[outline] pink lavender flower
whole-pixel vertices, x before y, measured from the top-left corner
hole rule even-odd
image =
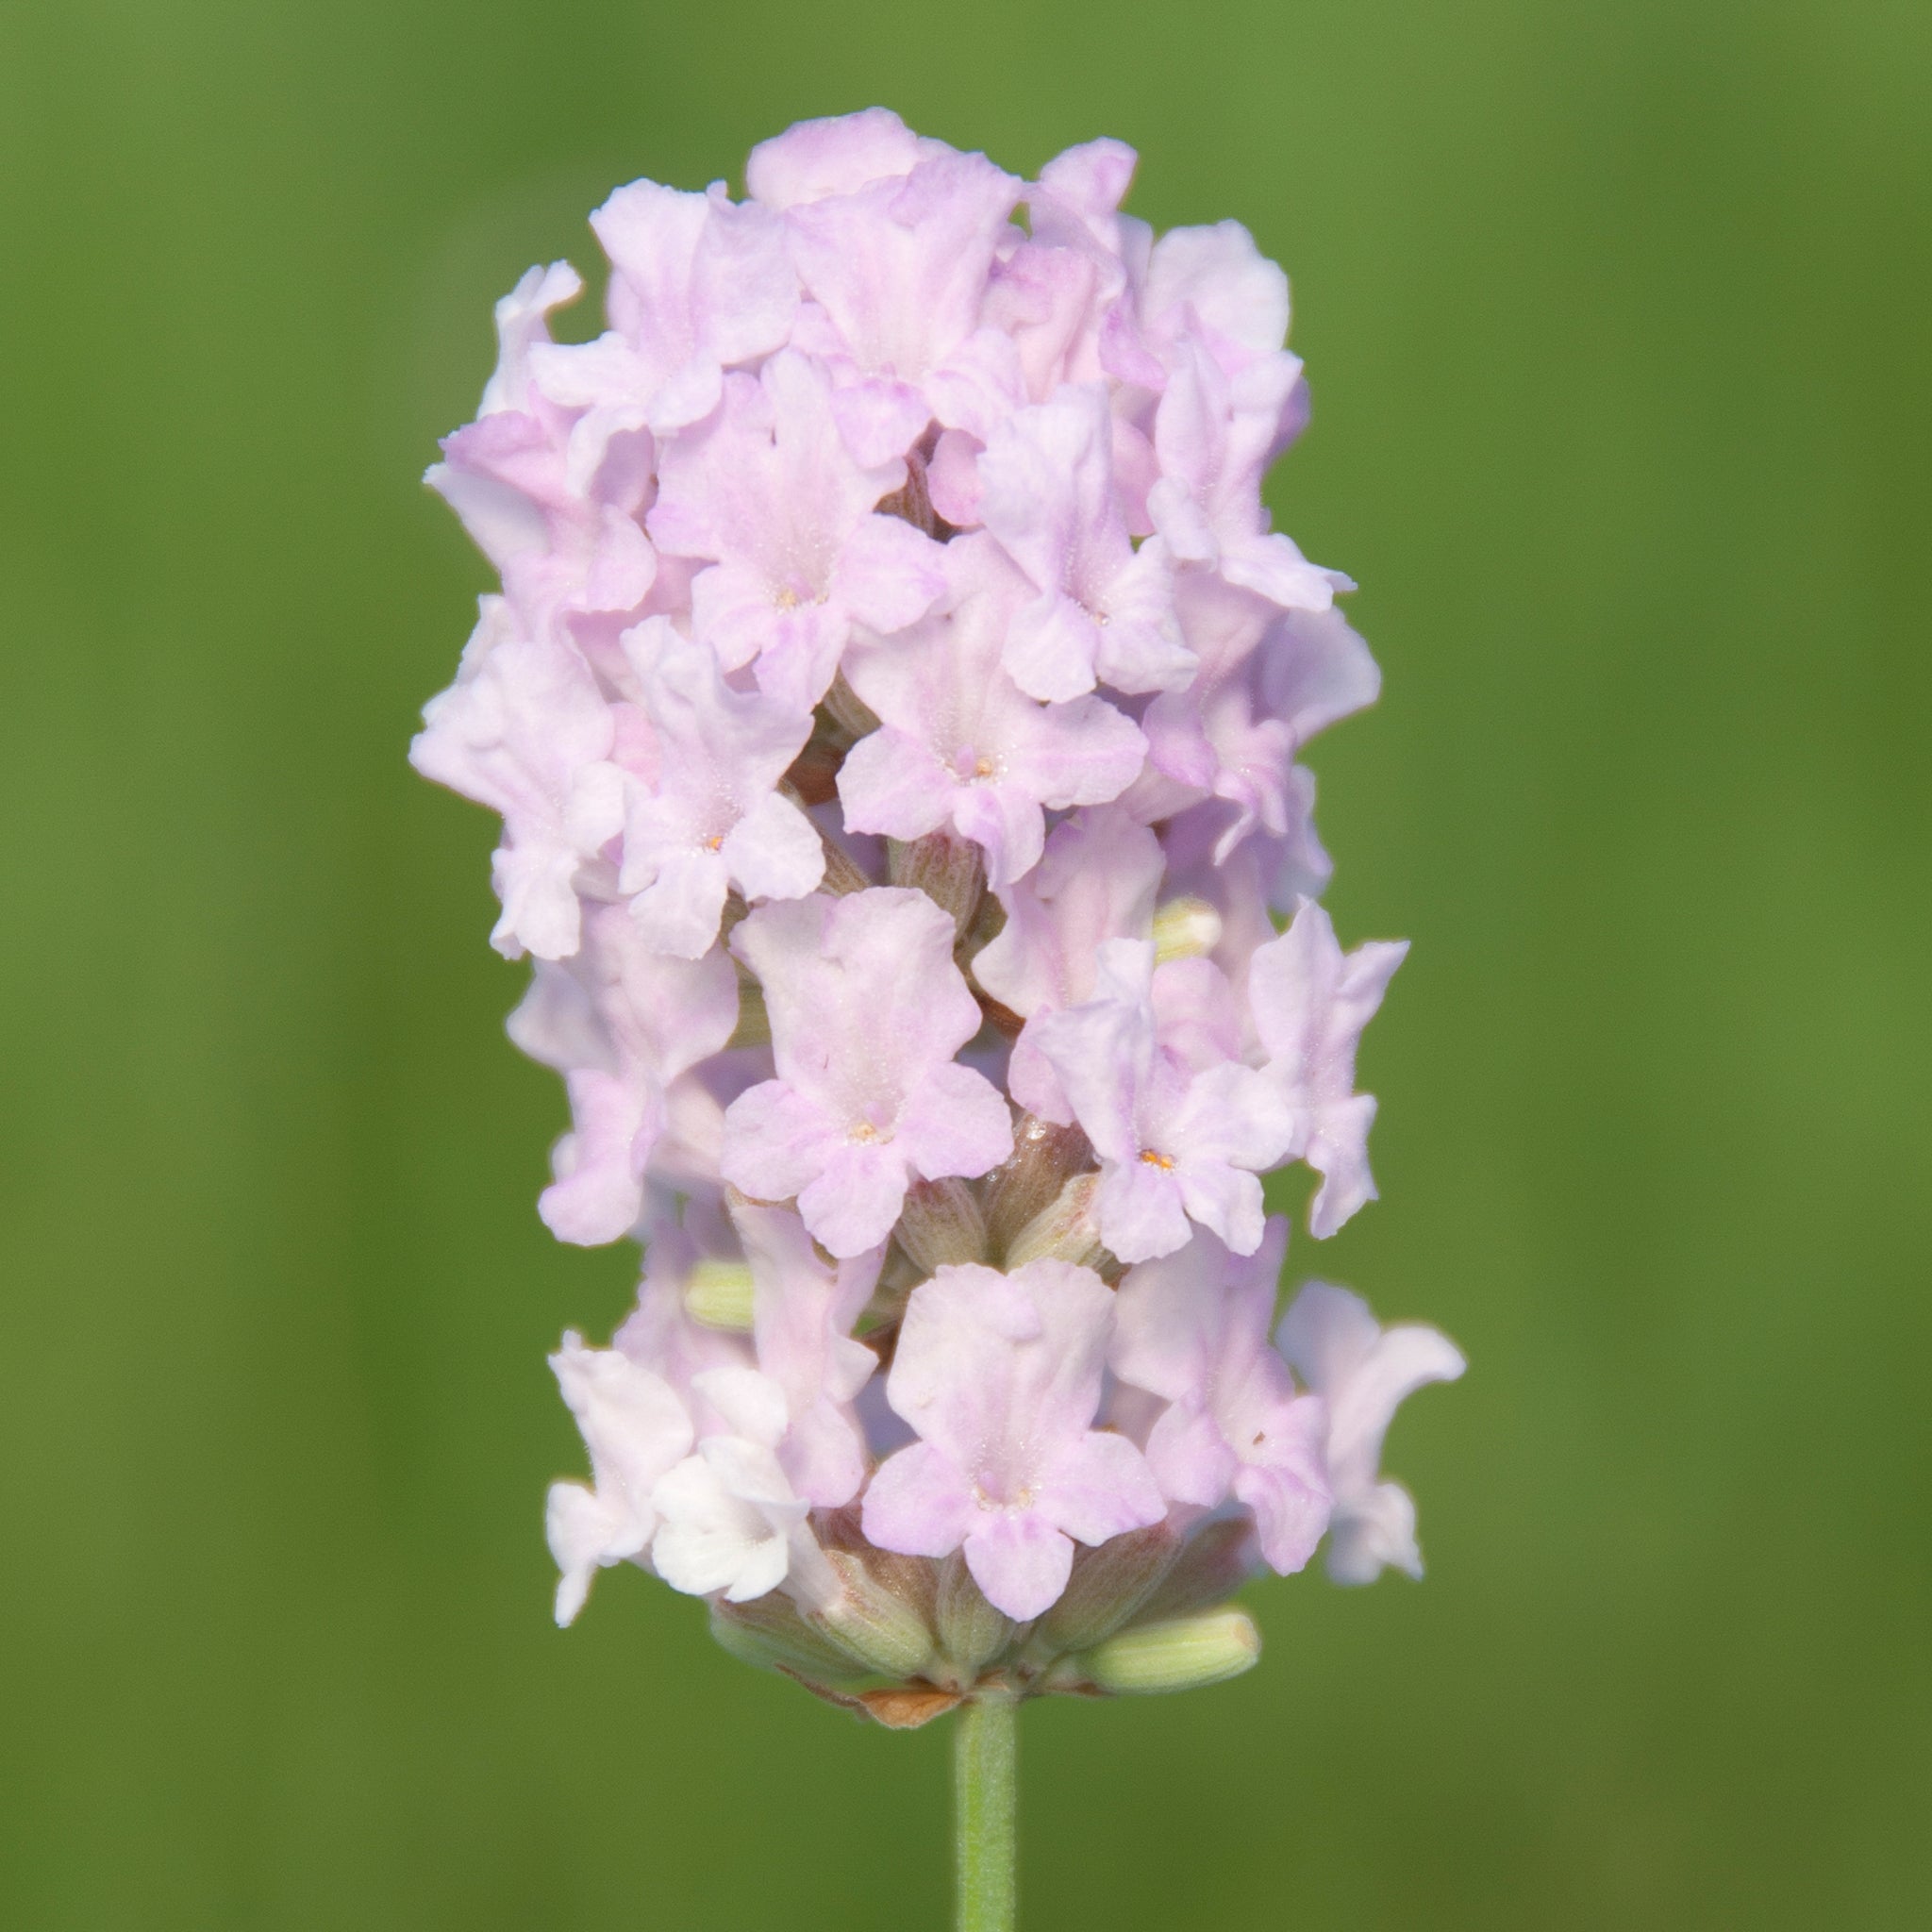
[[[1296,1392],[1287,1363],[1267,1342],[1289,1227],[1277,1218],[1255,1256],[1243,1261],[1205,1233],[1172,1257],[1142,1262],[1121,1284],[1111,1366],[1124,1382],[1167,1401],[1144,1445],[1148,1461],[1164,1494],[1174,1502],[1213,1510],[1232,1495],[1254,1512],[1262,1557],[1278,1574],[1291,1574],[1307,1564],[1329,1522],[1331,1494],[1326,1457],[1330,1415],[1321,1397]]]
[[[833,416],[831,378],[822,365],[788,348],[766,363],[759,376],[734,375],[716,414],[662,452],[658,497],[647,519],[650,535],[667,552],[710,563],[691,580],[691,621],[727,672],[754,663],[761,690],[804,714],[826,692],[856,623],[891,633],[919,619],[945,589],[939,547],[901,520],[873,513],[875,505],[906,481],[906,464],[899,457],[863,465],[849,452]]]
[[[625,640],[655,736],[659,775],[655,787],[631,779],[624,827],[624,858],[618,880],[647,945],[680,958],[699,959],[713,947],[727,893],[735,887],[746,900],[800,898],[818,888],[825,864],[819,834],[798,807],[775,789],[810,734],[810,719],[758,694],[736,692],[725,684],[716,656],[702,642],[684,637],[666,617],[650,618]]]
[[[942,1267],[910,1295],[887,1391],[891,1407],[922,1439],[886,1460],[867,1491],[863,1521],[867,1536],[881,1548],[935,1558],[963,1548],[968,1566],[991,1605],[1020,1621],[1039,1616],[1059,1599],[1071,1572],[1074,1541],[1091,1545],[1162,1520],[1166,1506],[1140,1451],[1123,1437],[1094,1428],[1114,1311],[1112,1295],[1091,1271],[1041,1259],[1004,1274],[981,1266]]]
[[[1257,949],[1248,966],[1249,993],[1255,1023],[1269,1057],[1267,1072],[1295,1113],[1291,1149],[1324,1177],[1310,1208],[1310,1231],[1320,1239],[1337,1231],[1375,1192],[1365,1146],[1376,1106],[1373,1096],[1354,1093],[1355,1058],[1360,1036],[1407,951],[1407,943],[1375,942],[1343,957],[1327,915],[1318,905],[1304,901],[1287,933]]]
[[[798,1492],[815,1506],[841,1507],[858,1493],[868,1474],[867,1441],[850,1406],[878,1366],[874,1353],[850,1335],[874,1291],[884,1257],[882,1246],[833,1264],[822,1258],[797,1214],[741,1202],[731,1217],[745,1249],[754,1288],[753,1332],[758,1365],[785,1401],[785,1415],[779,1447],[780,1461]]]
[[[1223,979],[1157,971],[1153,943],[1113,939],[1097,949],[1094,998],[1040,1021],[1034,1037],[1102,1163],[1097,1203],[1101,1239],[1122,1261],[1139,1261],[1173,1253],[1190,1241],[1190,1221],[1212,1230],[1237,1254],[1252,1254],[1262,1240],[1263,1213],[1258,1174],[1282,1158],[1293,1140],[1294,1120],[1278,1087],[1236,1058],[1231,997]]]
[[[574,1113],[574,1130],[558,1147],[557,1178],[539,1203],[544,1221],[562,1240],[595,1245],[621,1238],[639,1220],[653,1152],[668,1123],[673,1090],[700,1063],[722,1051],[737,1024],[740,996],[728,960],[714,952],[690,962],[655,954],[623,908],[605,906],[586,915],[584,943],[563,965],[540,961],[529,991],[509,1021],[510,1037],[531,1057],[563,1073]]]
[[[1383,1567],[1395,1567],[1419,1579],[1424,1566],[1416,1541],[1414,1501],[1399,1484],[1377,1477],[1382,1443],[1396,1408],[1407,1396],[1429,1383],[1457,1380],[1467,1366],[1460,1352],[1437,1331],[1415,1324],[1382,1329],[1361,1298],[1343,1289],[1314,1281],[1303,1289],[1282,1322],[1276,1341],[1283,1355],[1328,1407],[1326,1459],[1334,1493],[1334,1532],[1327,1557],[1328,1572],[1339,1583],[1373,1582]]]
[[[571,648],[517,634],[501,601],[488,600],[457,684],[425,708],[425,727],[412,745],[412,761],[420,772],[502,813],[506,835],[493,858],[492,880],[504,908],[491,941],[510,958],[527,951],[543,959],[564,959],[576,951],[582,927],[577,875],[621,824],[622,774],[608,760],[614,742],[614,721],[589,665]]]
[[[988,877],[996,888],[1030,873],[1041,859],[1045,835],[1044,810],[1104,803],[1122,793],[1140,773],[1146,747],[1140,729],[1119,710],[1093,694],[1044,705],[1024,694],[1002,667],[1002,653],[1026,586],[986,538],[968,535],[948,545],[950,595],[941,612],[858,654],[847,673],[854,690],[878,718],[882,727],[862,740],[847,757],[838,782],[847,825],[910,841],[949,824],[983,848]]]
[[[994,432],[978,464],[981,516],[987,527],[1029,578],[1038,595],[1016,612],[1008,627],[1004,662],[1021,689],[1041,700],[1074,698],[1103,681],[1125,692],[1184,687],[1197,665],[1174,612],[1171,571],[1166,552],[1158,539],[1134,546],[1114,483],[1112,415],[1103,385],[1066,386],[1050,402],[1018,410]]]
[[[565,1241],[645,1243],[639,1304],[606,1350],[569,1335],[553,1362],[591,1467],[549,1495],[560,1622],[576,1615],[597,1568],[627,1562],[708,1603],[721,1641],[891,1723],[915,1723],[956,1701],[1203,1682],[1253,1661],[1253,1626],[1218,1603],[1256,1561],[1296,1572],[1325,1535],[1338,1579],[1418,1568],[1409,1497],[1376,1468],[1394,1403],[1462,1360],[1432,1329],[1382,1329],[1345,1291],[1311,1286],[1268,1341],[1287,1224],[1264,1218],[1260,1175],[1288,1158],[1317,1171],[1310,1233],[1327,1237],[1374,1193],[1354,1061],[1403,947],[1342,949],[1317,898],[1328,877],[1303,748],[1379,690],[1369,649],[1333,607],[1350,580],[1308,561],[1263,508],[1261,477],[1308,417],[1284,276],[1235,222],[1156,235],[1124,209],[1135,157],[1110,140],[1072,148],[1025,182],[873,111],[795,126],[752,153],[743,199],[633,182],[591,217],[611,266],[603,334],[558,343],[549,318],[583,288],[567,265],[533,270],[497,308],[498,358],[475,422],[450,436],[430,476],[502,578],[411,752],[419,770],[499,812],[497,947],[534,963],[510,1037],[563,1076],[571,1114],[539,1211]]]
[[[547,1503],[547,1539],[561,1574],[556,1600],[556,1621],[568,1625],[581,1609],[596,1568],[641,1557],[657,1533],[659,1519],[652,1499],[658,1481],[691,1451],[693,1428],[682,1401],[667,1382],[617,1350],[589,1350],[577,1334],[568,1331],[551,1363],[565,1399],[583,1434],[592,1467],[592,1486],[563,1482],[552,1485]]]
[[[892,1230],[911,1180],[982,1175],[1010,1154],[1013,1139],[1006,1102],[984,1076],[953,1058],[980,1026],[979,1010],[952,959],[954,921],[922,892],[882,888],[837,901],[820,897],[761,908],[735,932],[731,948],[764,986],[778,1077],[741,1094],[726,1114],[723,1176],[756,1198],[796,1199],[805,1226],[837,1257],[852,1257],[882,1242]]]

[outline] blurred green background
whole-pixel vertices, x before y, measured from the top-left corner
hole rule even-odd
[[[532,260],[593,255],[583,213],[635,175],[701,186],[791,119],[877,102],[1019,171],[1102,131],[1143,151],[1134,208],[1161,225],[1239,215],[1292,274],[1317,420],[1274,493],[1309,554],[1353,572],[1389,696],[1318,752],[1342,932],[1417,941],[1366,1053],[1384,1198],[1326,1250],[1290,1257],[1455,1335],[1474,1368],[1403,1415],[1391,1462],[1419,1493],[1430,1580],[1341,1593],[1313,1576],[1251,1592],[1269,1647],[1259,1673],[1191,1699],[1032,1707],[1024,1722],[1024,1903],[1035,1928],[1922,1927],[1932,1914],[1932,1441],[1928,1441],[1928,703],[1932,11],[1905,0],[1151,4],[675,8],[654,0],[14,0],[0,12],[0,334],[7,375],[0,541],[0,990],[6,1085],[0,1151],[0,1923],[37,1930],[937,1927],[947,1910],[945,1732],[867,1732],[710,1648],[696,1607],[628,1572],[607,1575],[576,1629],[550,1627],[541,1495],[580,1455],[541,1358],[566,1322],[605,1333],[628,1296],[629,1258],[552,1244],[532,1208],[562,1097],[500,1034],[523,976],[487,949],[489,821],[405,768],[415,708],[449,678],[485,569],[416,478],[488,373],[490,303]]]

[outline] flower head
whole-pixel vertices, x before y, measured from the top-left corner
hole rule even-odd
[[[539,1211],[565,1241],[644,1243],[638,1305],[604,1350],[568,1335],[553,1364],[587,1444],[591,1478],[554,1486],[547,1519],[567,1623],[599,1567],[627,1561],[708,1602],[721,1640],[894,1724],[973,1694],[1140,1690],[1225,1675],[1254,1659],[1253,1626],[1216,1604],[1256,1562],[1298,1572],[1325,1534],[1338,1578],[1417,1566],[1411,1503],[1376,1467],[1394,1402],[1461,1360],[1433,1330],[1379,1327],[1344,1291],[1310,1287],[1269,1342],[1287,1224],[1264,1216],[1261,1175],[1295,1157],[1323,1176],[1308,1224],[1325,1237],[1373,1196],[1356,1049],[1404,948],[1341,945],[1316,898],[1329,878],[1303,747],[1378,692],[1374,660],[1334,606],[1350,580],[1307,560],[1262,505],[1262,475],[1308,418],[1285,277],[1234,221],[1157,235],[1124,208],[1136,158],[1108,139],[1069,149],[1029,183],[874,110],[798,125],[752,152],[743,197],[632,182],[591,217],[610,267],[602,334],[559,343],[549,318],[584,287],[566,264],[533,269],[497,307],[498,358],[478,408],[428,474],[502,578],[411,752],[419,770],[498,812],[496,946],[534,963],[510,1037],[562,1075],[571,1113]]]

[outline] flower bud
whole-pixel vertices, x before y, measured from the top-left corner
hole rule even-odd
[[[693,1265],[683,1290],[684,1307],[692,1320],[708,1328],[736,1332],[749,1332],[753,1324],[754,1278],[749,1265],[741,1261],[707,1258]]]
[[[1245,1516],[1216,1519],[1193,1533],[1139,1612],[1149,1622],[1164,1622],[1189,1614],[1204,1607],[1221,1603],[1247,1579],[1257,1564],[1254,1524]]]
[[[711,1607],[710,1622],[712,1638],[734,1656],[759,1668],[793,1670],[812,1678],[845,1679],[857,1674],[851,1654],[829,1641],[808,1621],[785,1593],[776,1591],[738,1605],[720,1598]]]
[[[980,846],[943,830],[908,842],[888,840],[888,871],[891,885],[922,890],[954,918],[958,937],[963,938],[973,924],[985,888],[985,873]]]
[[[989,1240],[995,1254],[1006,1255],[1012,1241],[1057,1200],[1070,1177],[1093,1167],[1092,1150],[1085,1133],[1078,1126],[1062,1126],[1026,1112],[1015,1124],[1013,1155],[982,1183]]]
[[[1228,1607],[1166,1623],[1143,1625],[1113,1636],[1078,1660],[1088,1679],[1099,1690],[1119,1694],[1165,1692],[1204,1687],[1234,1677],[1253,1667],[1259,1657],[1260,1639],[1252,1620],[1243,1609]]]
[[[935,1181],[916,1180],[908,1189],[895,1234],[902,1250],[928,1275],[943,1265],[981,1262],[986,1259],[988,1237],[985,1218],[971,1187],[956,1177]]]
[[[1052,1652],[1087,1651],[1126,1624],[1143,1606],[1171,1568],[1180,1548],[1179,1541],[1164,1523],[1119,1535],[1097,1546],[1077,1552],[1067,1589],[1040,1627],[1039,1638]]]
[[[739,1009],[737,1023],[727,1043],[732,1049],[770,1045],[772,1039],[770,1021],[763,990],[756,979],[740,966],[738,973]]]
[[[1094,1200],[1102,1179],[1097,1173],[1081,1174],[1065,1183],[1056,1200],[1024,1227],[1008,1246],[1004,1261],[1008,1274],[1035,1260],[1047,1258],[1091,1269],[1110,1285],[1118,1281],[1124,1269],[1101,1242]]]
[[[880,720],[858,695],[841,671],[834,679],[822,703],[821,714],[829,728],[828,735],[843,748],[879,729]]]
[[[932,1657],[933,1635],[915,1611],[871,1574],[859,1557],[848,1551],[834,1550],[827,1553],[844,1589],[839,1599],[811,1619],[814,1626],[864,1669],[899,1679],[920,1674]]]
[[[939,1645],[962,1684],[971,1682],[985,1663],[1004,1650],[1014,1633],[1013,1622],[989,1603],[967,1567],[962,1552],[956,1552],[941,1565],[935,1607]]]
[[[1223,922],[1219,911],[1204,899],[1185,895],[1168,902],[1157,910],[1152,926],[1158,963],[1210,955],[1223,938]]]

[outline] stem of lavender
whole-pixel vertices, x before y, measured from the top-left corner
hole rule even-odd
[[[967,1703],[958,1714],[955,1740],[955,1812],[958,1932],[1012,1932],[1016,1922],[1016,1759],[1017,1701],[994,1693]]]

